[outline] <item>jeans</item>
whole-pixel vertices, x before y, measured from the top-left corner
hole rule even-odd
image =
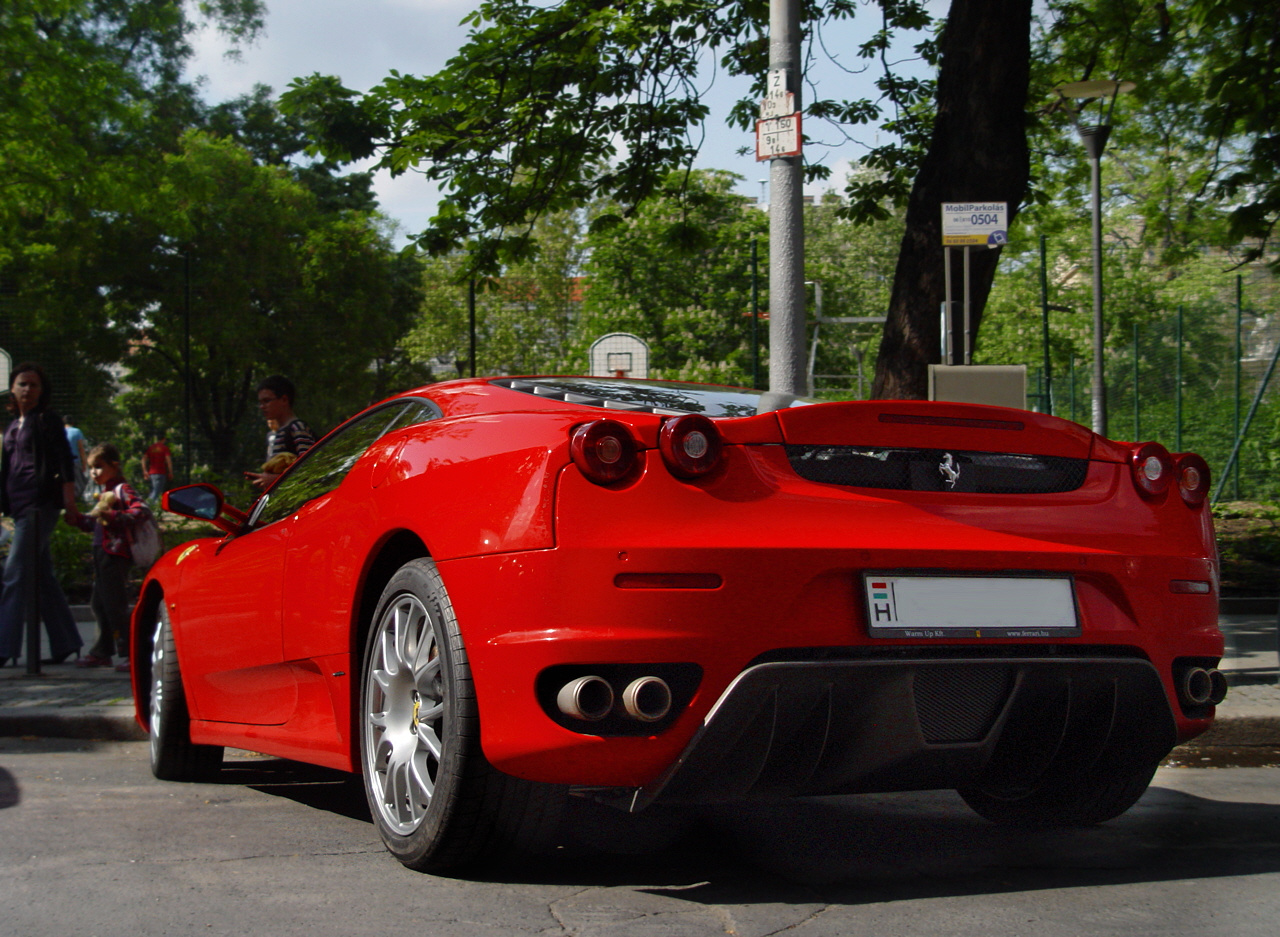
[[[158,504],[162,495],[165,490],[168,476],[163,474],[150,474],[148,476],[151,488],[149,501],[154,504]]]
[[[30,508],[14,519],[14,531],[3,573],[3,590],[0,594],[0,657],[18,658],[25,634],[25,609],[22,580],[31,538],[38,537],[36,568],[29,578],[38,580],[38,607],[48,636],[50,653],[54,658],[78,651],[83,643],[66,599],[55,577],[49,539],[62,511],[55,505],[45,505],[40,511],[40,522],[38,531],[35,522],[36,508]]]

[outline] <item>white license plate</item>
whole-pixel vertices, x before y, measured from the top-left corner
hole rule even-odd
[[[996,637],[1035,638],[1067,636],[1081,633],[1071,577],[1001,577],[906,575],[899,573],[864,573],[864,590],[869,634],[874,637],[919,638]]]

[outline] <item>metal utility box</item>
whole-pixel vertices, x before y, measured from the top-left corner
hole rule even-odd
[[[930,364],[929,371],[929,400],[986,404],[1026,410],[1026,365],[995,366]]]

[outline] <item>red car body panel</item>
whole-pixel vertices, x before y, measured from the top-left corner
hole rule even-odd
[[[247,748],[355,771],[360,657],[382,556],[415,543],[437,563],[466,644],[479,705],[483,752],[498,769],[527,779],[588,787],[641,788],[658,784],[696,740],[715,704],[748,667],[788,650],[868,657],[974,649],[976,653],[1081,654],[1097,649],[1150,662],[1159,675],[1178,742],[1210,726],[1212,706],[1189,712],[1176,701],[1175,660],[1220,658],[1215,543],[1207,505],[1190,506],[1172,489],[1153,499],[1138,492],[1129,463],[1133,450],[1060,419],[1000,408],[901,401],[814,405],[716,421],[725,442],[723,462],[711,476],[690,481],[668,472],[656,447],[666,413],[616,411],[523,393],[484,381],[458,381],[405,394],[434,401],[444,415],[384,434],[359,458],[337,487],[258,531],[199,542],[169,553],[150,571],[135,615],[135,637],[148,634],[148,602],[166,601],[192,713],[192,741]],[[869,636],[861,586],[864,571],[1070,575],[1079,617],[1080,633],[1050,638],[880,638]],[[1089,460],[1083,483],[1073,490],[1034,494],[884,490],[819,483],[798,476],[785,446],[895,447],[1006,452]],[[549,716],[536,684],[549,667],[649,664],[697,665],[696,689],[671,722],[653,733],[610,735],[569,727]],[[640,448],[637,468],[622,483],[590,482],[569,458],[572,428],[603,417],[625,424]],[[690,588],[672,588],[663,574],[706,574]],[[1199,595],[1173,590],[1181,582],[1205,584]],[[139,694],[138,719],[146,725],[145,696]]]

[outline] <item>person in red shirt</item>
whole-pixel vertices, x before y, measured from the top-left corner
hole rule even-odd
[[[172,455],[165,436],[161,436],[157,441],[147,448],[144,457],[144,463],[151,487],[149,499],[153,504],[158,503],[161,496],[166,489],[173,472]]]

